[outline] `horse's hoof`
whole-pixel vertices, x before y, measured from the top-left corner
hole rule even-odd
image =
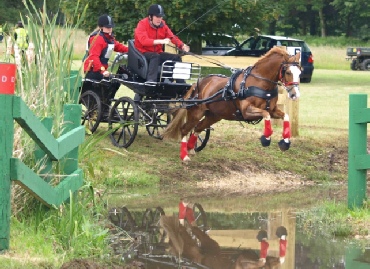
[[[195,155],[196,153],[194,149],[188,149],[188,154],[191,155]]]
[[[287,230],[284,226],[279,226],[276,231],[276,236],[279,238],[283,237],[281,236],[286,236],[288,235]]]
[[[261,143],[263,147],[267,147],[270,146],[271,140],[272,139],[267,139],[263,134],[260,139]]]
[[[190,159],[188,155],[187,155],[182,159],[183,163],[186,163],[190,161]]]
[[[278,144],[281,151],[285,151],[289,149],[290,148],[290,144],[291,144],[289,140],[289,142],[285,142],[283,138]]]
[[[256,237],[259,242],[262,242],[263,239],[267,239],[267,232],[264,230],[260,230],[257,235],[257,237]]]

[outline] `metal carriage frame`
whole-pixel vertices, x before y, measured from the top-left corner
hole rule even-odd
[[[110,70],[112,74],[109,78],[98,81],[83,79],[80,98],[80,103],[83,107],[82,116],[82,122],[91,133],[95,132],[101,122],[107,123],[113,145],[122,148],[128,148],[134,141],[138,131],[138,126],[145,126],[147,133],[151,136],[158,139],[162,139],[162,133],[172,119],[171,113],[178,108],[183,108],[203,102],[200,100],[184,100],[184,96],[191,87],[193,83],[199,79],[201,71],[199,64],[193,63],[166,61],[158,68],[158,81],[155,83],[147,83],[145,78],[148,70],[146,59],[134,48],[132,41],[129,41],[129,55],[117,53]],[[198,141],[194,151],[200,151],[205,147],[209,139],[211,129],[205,129],[198,137]],[[134,98],[127,96],[115,98],[116,93],[121,85],[125,86],[134,92]],[[175,81],[178,79],[186,80],[186,83],[179,83]]]

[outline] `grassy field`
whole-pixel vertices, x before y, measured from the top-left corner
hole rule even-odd
[[[183,185],[216,179],[222,179],[234,174],[276,174],[283,173],[299,177],[304,182],[316,182],[323,184],[330,182],[345,182],[347,178],[348,124],[348,98],[351,93],[369,93],[369,72],[351,71],[345,57],[346,46],[334,46],[318,44],[310,46],[315,58],[315,69],[311,84],[301,84],[301,98],[299,102],[299,136],[292,139],[291,150],[281,153],[276,144],[281,138],[281,126],[274,127],[273,141],[271,147],[262,148],[259,141],[263,125],[250,125],[224,121],[215,124],[206,148],[192,159],[191,163],[184,165],[179,160],[179,142],[157,140],[148,135],[144,126],[139,126],[139,132],[132,146],[127,149],[115,148],[106,136],[106,125],[102,124],[94,136],[85,136],[88,143],[93,142],[90,151],[81,156],[81,165],[92,164],[86,175],[86,183],[104,192],[120,191],[119,199],[130,196],[130,188],[139,187],[143,198],[148,193],[166,191],[178,196],[183,195],[180,191]],[[0,256],[0,264],[7,268],[57,268],[68,256],[58,241],[49,236],[58,225],[72,231],[75,225],[83,225],[85,233],[95,237],[97,233],[92,230],[85,218],[88,206],[76,209],[84,213],[78,223],[75,218],[65,223],[54,217],[50,216],[52,223],[36,218],[35,223],[28,221],[12,218],[11,241],[11,250],[5,255]],[[85,48],[86,34],[77,30],[74,42],[76,69],[81,65],[81,61]],[[295,206],[302,206],[325,194],[319,192],[315,196],[304,199],[304,192],[297,192],[293,195],[271,199],[271,204],[281,204],[288,198],[300,201]],[[257,204],[266,206],[265,202],[257,198],[241,196],[239,204],[232,204],[234,209],[245,209],[246,198],[250,207]],[[133,92],[122,87],[117,96],[133,96]],[[37,234],[40,224],[46,226],[47,234]],[[131,203],[139,204],[143,200],[132,196]],[[195,190],[193,196],[205,196],[202,190]],[[5,43],[0,43],[1,56],[5,50]],[[95,257],[99,259],[102,249],[97,248]],[[83,251],[85,246],[77,245],[78,250]],[[219,210],[227,210],[222,203]],[[239,64],[236,60],[231,66]],[[217,195],[225,195],[220,191]],[[77,235],[76,241],[81,240]],[[95,238],[88,241],[93,243]]]

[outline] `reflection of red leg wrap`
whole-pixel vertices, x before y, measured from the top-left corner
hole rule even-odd
[[[284,139],[289,138],[291,138],[291,134],[290,123],[289,121],[284,121],[283,124],[283,137]]]
[[[271,125],[271,120],[265,120],[264,136],[267,138],[269,138],[272,134],[273,133]]]
[[[187,144],[187,149],[190,150],[194,149],[195,147],[196,141],[197,143],[198,136],[193,133],[190,137]]]
[[[286,254],[287,240],[280,239],[279,244],[279,253],[280,257],[285,257]]]
[[[187,142],[181,142],[180,156],[181,160],[184,160],[188,154],[187,146]]]
[[[192,208],[187,207],[186,210],[186,220],[187,220],[189,224],[193,224],[193,223],[195,220],[194,214]]]
[[[263,240],[262,239],[261,243],[260,258],[265,258],[267,257],[267,253],[269,245],[269,243],[267,241]]]

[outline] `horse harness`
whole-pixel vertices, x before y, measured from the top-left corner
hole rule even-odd
[[[266,105],[265,110],[270,110],[270,103],[271,99],[278,96],[278,89],[277,85],[272,91],[267,91],[256,86],[245,87],[246,78],[251,75],[264,80],[267,80],[267,79],[251,74],[251,72],[254,66],[250,66],[245,69],[238,69],[234,71],[224,88],[220,90],[222,93],[222,97],[226,100],[232,100],[236,110],[235,116],[250,124],[258,124],[262,119],[253,120],[245,119],[243,115],[236,105],[235,101],[236,99],[243,100],[247,98],[252,96],[261,98],[266,100]],[[233,90],[236,80],[241,73],[243,73],[243,78],[239,86],[239,90],[236,94]],[[268,81],[272,83],[277,84],[276,82],[268,80]]]
[[[208,103],[220,101],[227,101],[232,100],[236,110],[235,116],[250,124],[255,124],[259,123],[263,119],[251,120],[245,119],[241,112],[237,107],[235,101],[236,99],[243,100],[247,98],[252,96],[261,98],[266,100],[266,105],[265,110],[270,110],[270,100],[278,96],[278,85],[285,87],[288,93],[291,92],[285,86],[299,84],[293,82],[287,83],[284,81],[280,82],[276,82],[260,76],[250,73],[255,66],[250,66],[245,69],[238,69],[234,70],[228,81],[225,86],[216,93],[202,102],[203,103]],[[274,89],[270,91],[267,91],[256,86],[245,87],[245,83],[248,76],[252,76],[259,79],[264,80],[276,85]],[[279,79],[282,79],[286,70],[285,68],[287,64],[299,65],[299,63],[291,63],[283,62],[279,71]],[[233,90],[235,82],[238,76],[243,73],[243,78],[241,84],[240,82],[239,90],[236,94]],[[225,77],[228,77],[224,75],[216,74],[211,74],[206,77],[214,76]],[[220,94],[222,95],[220,99],[216,100],[214,98]],[[186,107],[188,108],[197,104],[189,105]],[[192,98],[195,99],[197,98],[198,94]]]

